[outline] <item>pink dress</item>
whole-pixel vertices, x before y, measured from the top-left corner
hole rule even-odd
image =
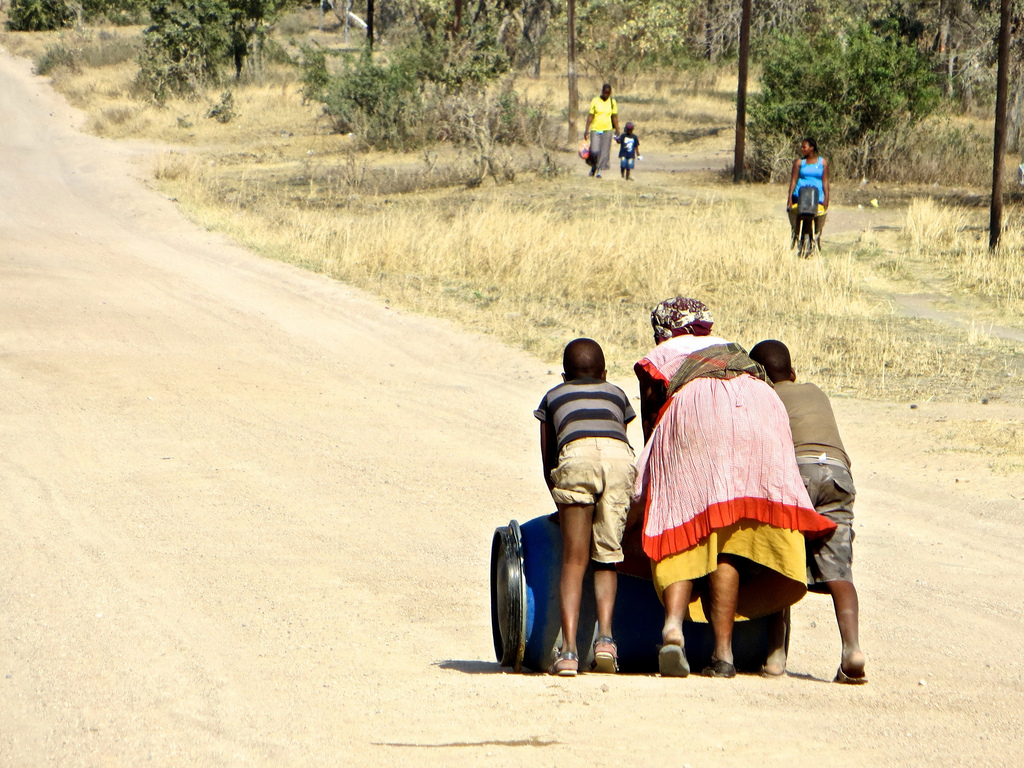
[[[832,529],[833,524],[815,512],[798,471],[787,411],[769,384],[744,373],[731,379],[698,378],[683,386],[663,407],[657,425],[639,458],[636,494],[645,497],[644,550],[654,562],[694,547],[713,532],[745,520],[814,536]],[[637,364],[638,374],[668,383],[688,354],[726,341],[717,337],[683,335],[661,343]]]

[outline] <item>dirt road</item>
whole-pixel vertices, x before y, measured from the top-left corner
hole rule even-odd
[[[23,63],[0,57],[0,672],[0,766],[438,765],[1018,765],[1024,761],[1022,482],[988,474],[982,458],[933,452],[921,424],[951,414],[1018,419],[1020,407],[836,402],[858,481],[857,571],[871,684],[856,689],[832,684],[839,644],[828,601],[811,596],[795,608],[790,675],[783,680],[583,676],[572,681],[505,673],[492,661],[487,592],[487,556],[494,526],[550,511],[540,475],[531,410],[554,378],[538,360],[439,322],[398,313],[343,285],[255,256],[185,222],[170,202],[140,185],[136,149],[76,134],[75,116]]]

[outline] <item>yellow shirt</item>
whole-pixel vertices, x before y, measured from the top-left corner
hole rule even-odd
[[[589,114],[593,116],[590,128],[591,131],[600,132],[612,130],[613,126],[612,121],[612,115],[617,115],[617,105],[614,99],[610,97],[605,101],[598,96],[593,98],[589,110]]]

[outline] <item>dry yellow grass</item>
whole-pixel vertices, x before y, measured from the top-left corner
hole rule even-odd
[[[968,214],[960,207],[942,205],[931,199],[922,198],[913,200],[907,209],[904,233],[912,249],[918,252],[947,248],[958,240],[968,224]]]
[[[989,301],[1001,321],[1018,325],[1024,302],[1024,225],[1013,208],[1005,212],[1006,228],[1001,238],[1000,247],[993,253],[988,248],[987,209],[971,213],[959,206],[946,206],[929,199],[917,199],[908,208],[904,233],[912,253],[923,254],[945,273],[956,288]]]
[[[285,203],[255,187],[260,183],[177,156],[159,172],[169,189],[203,225],[222,230],[261,251],[378,292],[387,300],[493,332],[554,362],[565,342],[581,334],[599,339],[620,376],[651,346],[648,313],[657,301],[676,294],[699,296],[712,307],[722,333],[748,346],[765,337],[781,338],[791,345],[802,374],[821,381],[834,392],[893,397],[952,394],[990,384],[991,369],[979,357],[997,352],[998,341],[985,348],[963,334],[953,338],[934,335],[926,326],[894,316],[886,303],[859,287],[872,277],[872,266],[849,252],[818,260],[796,260],[785,246],[785,236],[739,202],[706,193],[684,200],[663,196],[645,200],[616,191],[575,197],[579,189],[571,180],[547,182],[526,190],[505,188],[412,195],[388,201],[358,198],[341,207]]]
[[[937,446],[934,451],[949,453],[971,453],[989,457],[989,469],[1002,474],[1018,473],[1024,468],[1024,426],[1017,422],[994,419],[952,419],[932,424],[930,430]]]

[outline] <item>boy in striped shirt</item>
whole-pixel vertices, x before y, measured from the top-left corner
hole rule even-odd
[[[575,676],[579,670],[579,658],[576,640],[583,581],[589,561],[594,560],[594,583],[599,633],[594,645],[596,672],[617,672],[617,651],[612,635],[612,617],[617,587],[616,563],[623,561],[622,538],[636,475],[635,458],[626,433],[626,425],[637,416],[621,388],[607,382],[604,356],[600,344],[590,339],[576,339],[566,346],[563,356],[563,382],[545,395],[534,415],[540,420],[541,448],[545,479],[557,506],[563,545],[562,569],[559,588],[563,645],[549,672],[561,676]]]

